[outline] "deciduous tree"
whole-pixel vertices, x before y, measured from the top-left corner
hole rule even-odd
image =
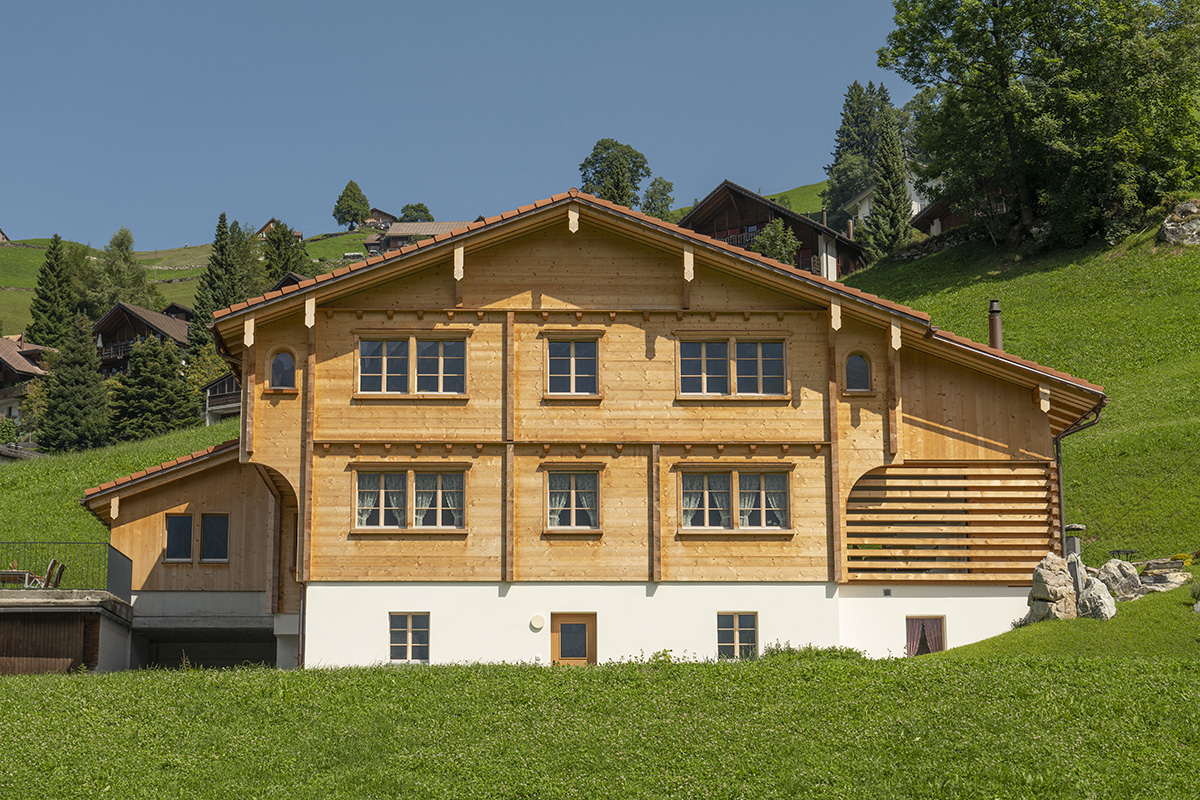
[[[414,204],[406,204],[401,210],[401,214],[397,221],[404,222],[431,222],[435,221],[433,216],[426,205],[423,203],[416,203]]]
[[[640,183],[652,175],[644,155],[630,146],[609,138],[597,140],[591,153],[579,166],[581,178],[581,190],[618,204],[633,208],[638,207]]]
[[[355,181],[350,180],[337,200],[332,214],[338,224],[347,226],[347,230],[352,229],[370,214],[370,208],[367,198]]]
[[[658,175],[651,181],[647,188],[641,204],[641,210],[648,215],[664,220],[670,215],[671,208],[674,203],[673,192],[673,183]]]
[[[85,317],[77,316],[66,332],[58,358],[54,363],[47,379],[46,407],[39,424],[38,443],[46,450],[53,453],[98,447],[107,443],[109,434],[109,403],[107,390],[99,370],[99,360],[91,334],[91,325]]]
[[[768,223],[763,228],[755,237],[749,249],[785,264],[795,266],[796,253],[800,246],[800,242],[792,231],[780,217]]]

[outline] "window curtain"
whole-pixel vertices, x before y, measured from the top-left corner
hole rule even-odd
[[[548,526],[553,527],[562,526],[561,514],[568,507],[570,496],[570,475],[565,473],[550,473],[549,478],[549,503]]]
[[[414,505],[416,517],[413,525],[429,525],[425,518],[428,510],[434,508],[437,484],[437,475],[430,473],[416,473],[415,478],[415,488]]]
[[[715,527],[730,527],[731,523],[730,510],[730,492],[731,476],[727,474],[712,474],[707,476],[708,480],[708,493],[710,516],[710,524],[715,517]]]
[[[787,476],[782,474],[765,474],[763,478],[765,485],[765,493],[767,510],[773,512],[777,527],[787,527]],[[770,515],[764,514],[764,526],[772,524]]]
[[[923,620],[910,618],[906,620],[906,652],[908,656],[915,656],[919,647],[920,638]]]
[[[442,495],[443,504],[446,510],[450,511],[452,526],[458,528],[464,527],[463,510],[463,493],[461,488],[456,489],[448,488],[444,484]]]
[[[382,524],[389,527],[405,527],[406,506],[405,493],[407,478],[407,474],[402,472],[384,473],[383,477],[384,485],[384,500]]]
[[[378,525],[379,516],[379,502],[380,498],[378,485],[379,481],[378,474],[371,473],[358,475],[358,497],[357,526],[369,526]]]
[[[683,474],[682,479],[683,492],[682,499],[683,519],[682,526],[695,526],[694,517],[701,505],[703,482],[703,476],[692,474]],[[703,520],[699,525],[704,525]]]
[[[597,483],[596,475],[586,474],[575,475],[576,500],[577,510],[586,512],[587,526],[596,527],[597,521],[595,512]],[[583,524],[577,519],[576,524]]]
[[[943,641],[943,620],[939,619],[929,619],[925,621],[925,635],[928,646],[931,653],[941,652],[944,648]]]
[[[754,475],[739,475],[739,526],[744,527],[751,527],[751,515],[758,505],[759,493],[756,486],[751,489],[746,484],[757,484],[760,476]]]

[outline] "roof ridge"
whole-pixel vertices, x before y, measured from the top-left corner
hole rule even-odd
[[[226,451],[240,442],[240,438],[235,438],[185,455],[179,456],[165,462],[147,467],[142,470],[84,490],[85,499],[117,487],[133,483],[158,473],[203,459]]]

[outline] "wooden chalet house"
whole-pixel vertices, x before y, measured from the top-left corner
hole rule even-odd
[[[0,415],[20,421],[20,405],[28,390],[28,382],[34,378],[46,374],[44,361],[46,352],[53,349],[25,341],[23,335],[0,337]]]
[[[89,491],[84,501],[112,530],[113,544],[134,559],[134,629],[165,636],[170,617],[215,648],[275,641],[277,663],[309,666],[462,661],[596,662],[667,649],[701,658],[748,658],[770,641],[851,646],[877,656],[902,655],[914,640],[931,650],[1001,633],[1023,612],[1032,568],[1047,550],[1062,550],[1062,528],[1056,443],[1096,419],[1107,398],[1099,386],[936,329],[927,315],[573,190],[217,311],[213,332],[219,351],[240,377],[243,427],[240,440]],[[140,603],[161,622],[139,628]]]
[[[782,219],[801,243],[794,262],[800,269],[821,277],[835,280],[858,269],[863,264],[863,248],[852,240],[852,226],[845,232],[836,231],[825,224],[788,208],[729,181],[725,180],[678,221],[680,226],[736,246],[749,248],[757,234],[774,219]]]
[[[188,329],[193,315],[193,310],[174,301],[159,313],[123,302],[118,302],[92,329],[101,365],[101,373],[108,375],[127,372],[128,360],[134,345],[143,339],[155,337],[162,341],[170,339],[181,348],[186,346]]]

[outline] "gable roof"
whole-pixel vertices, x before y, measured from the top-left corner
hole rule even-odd
[[[843,245],[855,249],[860,253],[864,250],[859,243],[849,238],[846,234],[803,214],[794,211],[768,198],[764,197],[726,179],[694,206],[679,222],[680,226],[686,227],[707,212],[712,205],[716,204],[722,192],[735,193],[753,201],[767,206],[778,216],[811,227],[821,233],[834,238]]]
[[[927,314],[809,272],[580,191],[571,190],[368,259],[216,311],[212,328],[220,352],[236,363],[242,337],[233,334],[238,320],[248,313],[290,313],[310,295],[357,291],[393,278],[399,270],[449,255],[455,247],[493,239],[504,229],[551,219],[569,209],[596,215],[596,219],[618,225],[628,233],[642,231],[675,240],[681,248],[688,245],[696,255],[735,269],[747,277],[775,285],[782,279],[789,292],[820,305],[840,304],[843,312],[898,325],[909,342],[949,359],[964,362],[982,371],[1011,378],[1018,376],[1023,384],[1052,383],[1052,403],[1061,403],[1069,419],[1054,424],[1055,432],[1104,401],[1103,387],[1022,358],[937,329]],[[742,188],[725,181],[721,186],[744,192]],[[781,213],[794,213],[780,206]],[[800,216],[808,224],[820,225]]]
[[[26,344],[4,337],[0,337],[0,363],[9,371],[22,375],[37,376],[47,374],[44,370],[35,363],[33,359],[42,352],[51,348],[33,344]]]
[[[103,332],[121,314],[126,314],[133,317],[152,329],[171,338],[178,344],[185,344],[187,340],[189,322],[172,317],[160,312],[153,311],[120,301],[92,328],[93,335]]]
[[[389,237],[413,236],[415,235],[432,236],[457,230],[468,224],[464,221],[436,221],[434,222],[395,222],[391,223],[385,235]]]

